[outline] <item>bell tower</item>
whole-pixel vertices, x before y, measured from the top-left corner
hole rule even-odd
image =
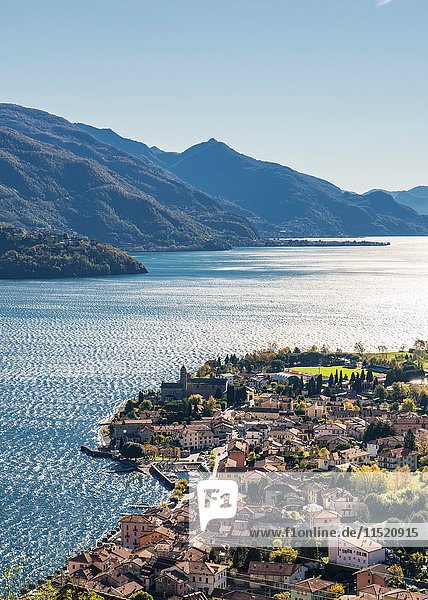
[[[183,395],[185,396],[187,391],[187,383],[188,375],[186,367],[184,365],[181,367],[180,374],[180,383],[183,391]]]

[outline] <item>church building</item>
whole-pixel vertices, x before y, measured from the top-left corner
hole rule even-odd
[[[198,378],[190,377],[184,364],[180,371],[180,381],[171,383],[169,382],[162,382],[161,387],[161,400],[182,399],[187,398],[195,394],[202,396],[202,398],[207,399],[212,396],[220,399],[227,390],[228,384],[228,378]]]

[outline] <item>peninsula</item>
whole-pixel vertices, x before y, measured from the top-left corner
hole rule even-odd
[[[70,235],[65,233],[39,232],[27,232],[7,223],[0,223],[0,279],[40,279],[101,276],[147,273],[147,269],[142,264],[119,249],[109,244]]]
[[[363,239],[321,239],[301,238],[293,239],[274,238],[270,239],[261,240],[255,245],[265,247],[342,247],[373,246],[377,247],[390,245],[390,241],[379,241]]]

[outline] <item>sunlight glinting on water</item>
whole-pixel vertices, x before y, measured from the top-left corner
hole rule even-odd
[[[374,350],[381,343],[392,349],[411,345],[416,337],[428,339],[428,240],[424,238],[395,238],[390,247],[263,249],[242,249],[212,253],[148,254],[138,255],[149,269],[149,275],[98,279],[52,281],[0,281],[0,328],[1,352],[0,389],[2,408],[0,417],[1,509],[0,545],[4,567],[25,553],[36,575],[61,567],[67,554],[79,548],[90,547],[103,532],[117,525],[118,517],[141,498],[157,503],[167,492],[148,476],[109,474],[113,464],[80,455],[80,444],[95,443],[99,422],[108,417],[113,408],[143,387],[158,386],[163,378],[175,378],[182,363],[193,369],[207,358],[220,354],[243,352],[271,344],[306,346],[314,344],[352,349],[357,340]]]

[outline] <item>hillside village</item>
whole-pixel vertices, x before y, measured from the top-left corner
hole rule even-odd
[[[299,519],[310,527],[365,522],[364,494],[337,486],[330,489],[299,482],[298,474],[383,473],[407,474],[428,471],[428,391],[425,369],[428,345],[419,339],[414,348],[392,355],[385,349],[372,357],[357,343],[355,353],[332,352],[313,348],[303,353],[297,349],[265,350],[238,358],[234,355],[207,361],[194,376],[183,366],[176,382],[162,382],[160,391],[146,390],[124,404],[103,432],[103,452],[146,473],[150,466],[169,475],[176,486],[166,504],[145,508],[122,517],[118,529],[104,538],[94,549],[68,558],[67,575],[70,580],[107,598],[178,598],[189,600],[262,600],[274,597],[280,600],[380,600],[428,600],[428,575],[425,548],[396,546],[393,550],[368,537],[350,541],[339,536],[324,547],[250,546],[239,541],[261,502],[280,522],[291,516],[290,507],[299,508]],[[245,476],[247,483],[233,524],[225,522],[212,523],[213,530],[221,533],[223,543],[214,547],[205,544],[203,537],[188,539],[194,492],[185,480],[197,472],[232,478]],[[404,489],[382,489],[370,505],[380,522],[393,517],[398,504],[404,504],[414,522],[428,520],[425,484],[408,495]],[[256,484],[264,491],[253,507],[249,489]]]

